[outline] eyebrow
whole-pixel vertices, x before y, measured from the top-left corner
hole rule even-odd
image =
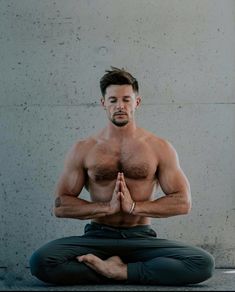
[[[116,99],[118,97],[113,96],[109,96],[108,99]],[[131,96],[127,95],[125,96],[122,97],[124,98],[131,98]]]

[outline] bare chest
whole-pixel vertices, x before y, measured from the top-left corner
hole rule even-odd
[[[116,180],[118,172],[123,172],[125,176],[130,179],[144,179],[151,178],[155,175],[157,162],[156,162],[150,148],[143,143],[139,143],[135,144],[128,144],[120,146],[114,145],[99,145],[92,150],[87,160],[87,173],[89,178],[97,182]]]

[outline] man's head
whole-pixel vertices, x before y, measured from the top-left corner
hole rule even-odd
[[[100,87],[102,95],[101,102],[103,106],[107,113],[109,120],[115,125],[119,127],[124,126],[134,119],[134,115],[135,109],[140,105],[141,98],[138,94],[138,83],[136,79],[128,72],[123,69],[119,69],[111,66],[112,70],[106,70],[107,73],[101,78],[100,83]]]
[[[108,72],[101,78],[100,82],[100,86],[101,92],[103,97],[105,97],[107,87],[108,87],[111,85],[131,85],[135,93],[138,94],[139,89],[137,80],[128,72],[123,69],[121,69],[114,67],[112,67],[111,66],[112,70],[107,70],[104,72]]]

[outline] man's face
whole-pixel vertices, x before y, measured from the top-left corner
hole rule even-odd
[[[107,87],[105,96],[100,100],[107,113],[109,120],[116,126],[120,127],[124,126],[134,119],[134,114],[135,110],[141,102],[141,97],[136,95],[131,85],[111,85]]]

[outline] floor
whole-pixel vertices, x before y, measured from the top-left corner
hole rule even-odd
[[[197,285],[193,285],[182,287],[157,286],[127,285],[102,285],[62,286],[56,286],[48,285],[38,280],[29,274],[24,276],[24,279],[15,279],[9,274],[5,277],[0,277],[0,291],[235,291],[235,269],[216,269],[214,276],[210,279]]]

